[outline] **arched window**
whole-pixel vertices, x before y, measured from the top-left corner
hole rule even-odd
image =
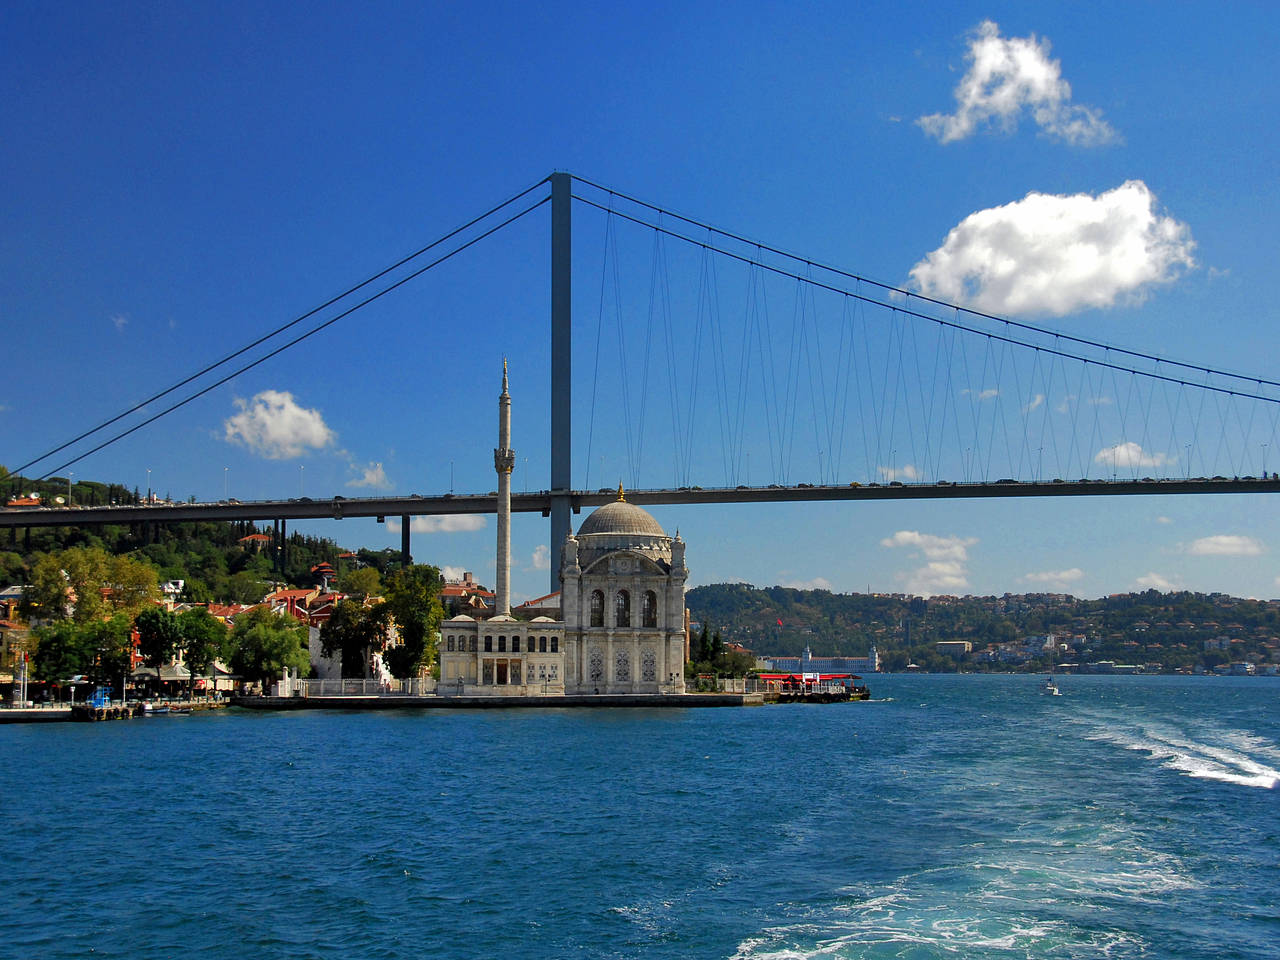
[[[615,626],[620,627],[630,627],[630,599],[629,592],[625,590],[619,590],[615,598]]]
[[[520,637],[516,636],[512,636],[512,652],[516,653],[520,652]]]
[[[484,652],[492,652],[493,648],[493,639],[491,635],[487,635],[484,639]]]
[[[455,648],[455,638],[452,634],[447,637],[447,652],[453,652]]]
[[[498,652],[506,652],[507,649],[506,638],[505,636],[498,636]]]
[[[648,628],[655,628],[657,625],[657,597],[655,591],[646,591],[643,598],[642,615],[642,626]]]
[[[473,636],[469,638],[469,652],[477,652],[477,637]]]
[[[553,636],[550,641],[551,645],[550,650],[551,653],[558,653],[558,638]]]
[[[596,627],[600,627],[604,625],[604,618],[603,614],[604,602],[604,596],[601,590],[596,590],[591,594],[590,607],[590,626]]]
[[[542,635],[539,639],[539,643],[538,647],[539,651],[543,653],[547,652],[547,637]]]

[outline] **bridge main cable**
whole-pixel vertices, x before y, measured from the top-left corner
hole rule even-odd
[[[65,469],[206,394],[236,377],[300,343],[342,319],[377,300],[502,229],[549,202],[550,196],[543,198],[454,249],[288,342],[232,372],[154,415],[56,467],[43,473],[39,479],[44,479]]]
[[[545,177],[485,212],[326,301],[167,388],[155,394],[88,430],[12,470],[11,474],[18,475],[36,464],[93,435],[204,376],[375,282],[494,215],[549,181],[551,177]],[[478,237],[405,279],[411,279],[536,208],[537,204]],[[292,346],[329,324],[325,324],[238,371],[234,376]],[[138,426],[143,426],[209,391],[205,389]],[[42,479],[103,448],[99,447],[43,474]],[[401,284],[396,284],[353,308],[358,309]],[[128,431],[112,439],[109,443],[122,438],[132,431]],[[352,311],[348,311],[333,320],[340,319]],[[214,387],[227,381],[221,380]]]

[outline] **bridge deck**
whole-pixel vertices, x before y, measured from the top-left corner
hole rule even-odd
[[[989,498],[1267,493],[1280,491],[1280,478],[1203,478],[1118,480],[956,482],[781,486],[718,488],[690,487],[626,491],[627,500],[640,505]],[[289,520],[456,514],[496,513],[496,494],[476,495],[413,495],[409,497],[298,499],[210,503],[163,503],[121,506],[26,508],[0,508],[0,528],[211,520]],[[537,512],[549,517],[553,491],[512,493],[513,512]],[[569,491],[569,498],[575,513],[613,501],[617,490],[601,489],[597,491]]]

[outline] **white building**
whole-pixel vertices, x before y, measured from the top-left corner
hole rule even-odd
[[[505,365],[500,399],[499,446],[495,451],[498,486],[497,592],[494,616],[482,621],[464,613],[441,624],[439,694],[446,696],[541,696],[605,694],[657,695],[683,693],[687,641],[685,544],[678,536],[670,537],[647,511],[627,501],[620,484],[617,500],[593,511],[565,541],[560,572],[562,620],[541,616],[522,622],[511,616],[509,600],[510,528],[510,471],[515,459],[510,446],[510,402]]]

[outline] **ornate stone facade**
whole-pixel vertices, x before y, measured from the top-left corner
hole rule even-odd
[[[685,563],[685,543],[678,537],[668,537],[654,518],[643,509],[627,502],[620,487],[618,500],[595,511],[583,522],[576,537],[568,536],[563,547],[561,576],[566,658],[565,689],[570,693],[651,694],[684,692],[685,618],[684,594],[688,573]]]

